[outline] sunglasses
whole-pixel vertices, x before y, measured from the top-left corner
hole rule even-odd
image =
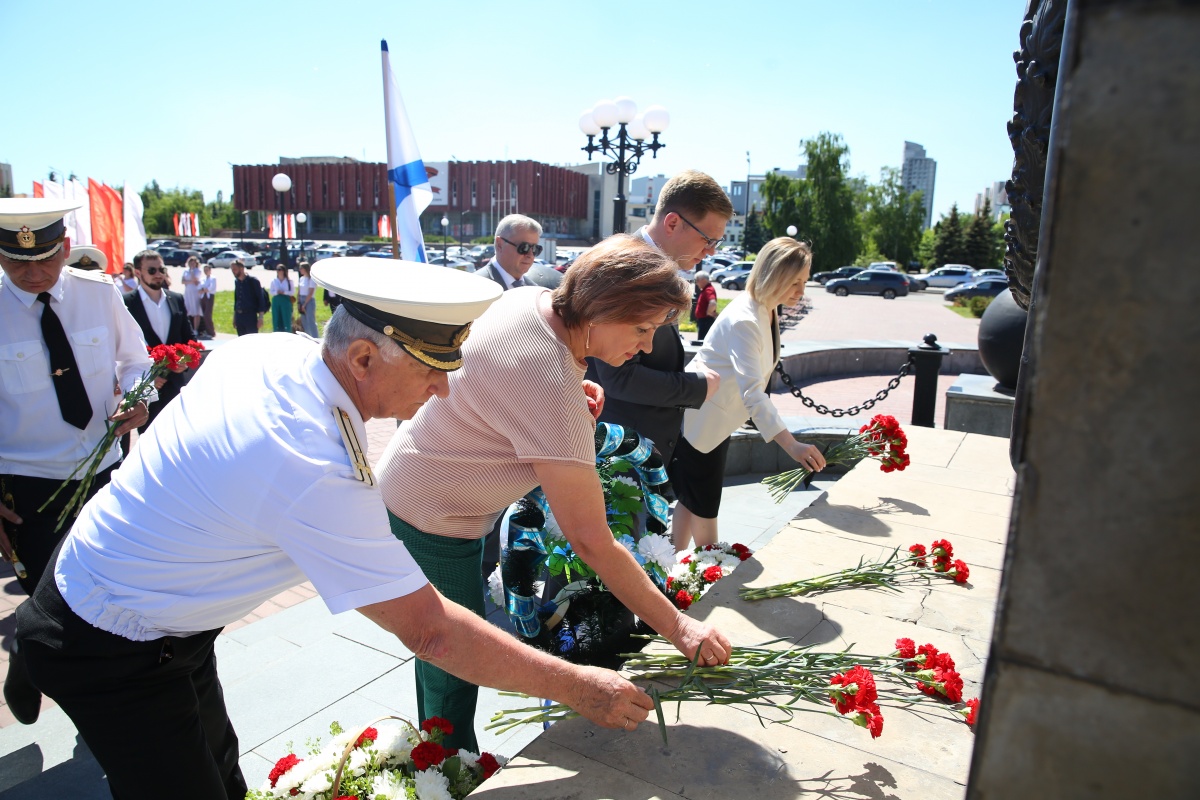
[[[700,235],[705,241],[709,249],[714,249],[722,242],[722,238],[710,238],[702,231],[679,212],[675,212],[680,219],[682,220]]]
[[[165,274],[166,272],[165,267],[148,266],[143,269],[149,275],[155,275],[161,273]]]
[[[503,237],[498,237],[503,241],[514,247],[520,255],[526,255],[532,252],[535,256],[540,255],[543,251],[543,246],[524,242],[519,244],[511,241]]]

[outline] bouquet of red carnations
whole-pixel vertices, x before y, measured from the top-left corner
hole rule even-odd
[[[908,440],[895,417],[888,415],[876,415],[869,423],[861,427],[859,433],[831,446],[824,454],[827,466],[838,464],[845,465],[855,463],[863,458],[871,458],[881,462],[881,471],[888,472],[905,469],[910,464],[910,458],[906,451]],[[794,488],[813,474],[811,470],[801,467],[766,478],[761,482],[768,486],[771,494],[777,503],[782,502]]]
[[[742,587],[738,593],[742,599],[750,600],[803,595],[832,590],[874,586],[897,591],[897,584],[913,580],[929,581],[933,577],[948,578],[959,584],[965,584],[969,576],[969,567],[960,559],[953,560],[953,547],[947,539],[933,541],[928,552],[923,544],[915,544],[909,547],[907,556],[900,556],[900,548],[896,548],[885,559],[869,562],[860,559],[858,566],[819,576],[763,587]],[[927,561],[932,556],[932,565]]]
[[[200,351],[205,350],[204,345],[197,341],[190,341],[186,344],[160,345],[147,348],[152,364],[150,368],[124,396],[118,405],[116,413],[127,411],[146,399],[154,388],[154,381],[170,372],[177,372],[197,366],[201,359]],[[100,465],[116,443],[118,423],[108,421],[105,435],[92,451],[76,467],[71,474],[38,511],[44,510],[78,475],[79,484],[71,498],[58,517],[55,531],[60,530],[65,522],[77,516],[90,492],[91,487]]]

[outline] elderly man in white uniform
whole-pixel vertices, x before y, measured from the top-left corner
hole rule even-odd
[[[217,679],[213,643],[220,629],[282,590],[310,579],[333,614],[356,610],[398,636],[416,655],[472,682],[557,699],[607,727],[636,727],[653,705],[646,694],[611,671],[573,666],[528,647],[438,594],[390,530],[384,505],[364,451],[366,421],[374,417],[410,419],[428,398],[448,393],[448,371],[458,368],[470,323],[500,295],[491,281],[443,268],[402,262],[383,268],[371,258],[325,260],[314,268],[314,278],[343,298],[320,343],[286,334],[245,337],[216,349],[176,401],[165,409],[109,485],[86,507],[33,598],[18,609],[20,634],[33,680],[69,714],[121,798],[184,797],[241,799],[247,790],[237,762],[238,746]]]
[[[22,589],[32,594],[53,552],[71,525],[58,526],[58,517],[80,484],[72,480],[51,502],[50,498],[104,437],[109,419],[116,421],[120,434],[146,422],[148,416],[145,404],[114,415],[120,397],[114,393],[114,378],[123,391],[131,388],[150,366],[143,336],[103,272],[67,267],[74,257],[62,218],[79,204],[54,199],[0,199],[0,421],[0,551],[14,566]],[[13,650],[3,692],[16,719],[28,725],[37,720],[41,696],[28,681],[19,651]],[[121,456],[119,446],[104,454],[90,492],[101,489]]]

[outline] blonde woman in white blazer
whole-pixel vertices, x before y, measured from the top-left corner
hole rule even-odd
[[[764,440],[777,442],[796,461],[816,472],[824,468],[825,460],[818,448],[793,438],[767,393],[768,382],[779,356],[779,331],[776,309],[779,305],[791,306],[799,302],[810,273],[811,251],[808,245],[786,236],[770,241],[758,255],[746,284],[746,291],[721,312],[705,340],[704,347],[689,364],[688,371],[712,371],[721,376],[719,390],[698,409],[685,411],[682,436],[673,461],[672,478],[679,501],[674,512],[672,532],[676,550],[715,543],[722,482],[730,436],[750,416]]]

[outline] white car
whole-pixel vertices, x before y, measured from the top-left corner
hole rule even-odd
[[[871,262],[867,268],[869,270],[882,270],[894,272],[899,272],[896,262],[886,261],[888,262]]]
[[[210,259],[207,263],[212,267],[225,268],[229,268],[235,260],[240,260],[247,267],[252,267],[258,264],[256,257],[243,251],[237,250],[227,250]]]
[[[917,276],[930,287],[943,288],[952,288],[971,281],[976,277],[976,271],[969,266],[949,264],[934,270],[925,275]]]
[[[429,259],[428,263],[433,265],[444,266],[464,271],[474,270],[474,264],[466,260],[453,257],[438,256]]]

